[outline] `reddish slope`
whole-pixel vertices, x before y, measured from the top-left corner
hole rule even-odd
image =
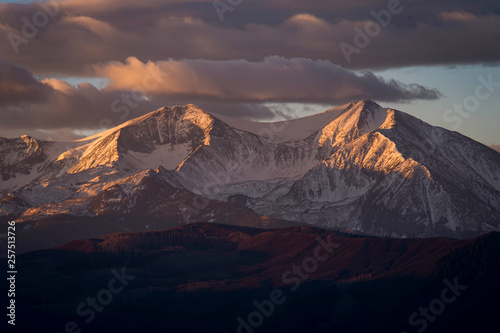
[[[424,239],[390,239],[355,237],[340,233],[307,227],[297,227],[269,230],[256,229],[200,223],[159,231],[113,234],[94,241],[74,241],[58,248],[77,252],[140,251],[148,252],[175,248],[175,253],[179,255],[195,251],[199,252],[220,251],[237,253],[242,259],[238,264],[229,268],[236,278],[229,278],[224,281],[210,281],[211,287],[218,289],[230,290],[255,286],[258,281],[270,280],[277,286],[285,285],[281,275],[295,265],[300,265],[307,258],[314,258],[315,249],[319,246],[318,237],[326,242],[330,241],[339,245],[327,260],[318,264],[318,268],[307,280],[352,281],[362,279],[375,279],[409,277],[422,279],[431,276],[436,270],[436,262],[455,249],[475,241],[475,240],[464,241],[440,238]]]

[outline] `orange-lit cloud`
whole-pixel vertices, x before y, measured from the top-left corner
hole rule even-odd
[[[74,127],[84,129],[100,128],[103,118],[112,118],[116,125],[124,121],[121,110],[125,110],[127,119],[143,114],[163,105],[194,103],[222,114],[229,108],[233,114],[248,117],[271,118],[274,112],[264,104],[270,102],[286,103],[303,102],[314,104],[335,104],[367,98],[391,101],[403,101],[417,99],[434,99],[439,97],[439,91],[416,85],[406,85],[393,80],[386,81],[368,72],[359,75],[326,61],[314,61],[302,58],[290,59],[273,56],[258,62],[250,62],[246,60],[219,61],[201,60],[143,62],[131,56],[124,62],[112,62],[93,67],[96,74],[109,80],[109,85],[101,90],[86,82],[74,87],[61,79],[49,78],[39,81],[25,68],[6,61],[0,62],[0,128],[17,128],[50,129]]]
[[[437,91],[416,85],[405,85],[395,81],[386,81],[370,73],[357,74],[327,61],[317,61],[301,58],[289,59],[273,56],[258,62],[243,60],[216,61],[208,60],[187,60],[179,61],[171,59],[166,61],[144,63],[134,57],[129,57],[124,63],[113,62],[93,67],[97,74],[110,80],[109,89],[129,90],[146,85],[145,78],[149,77],[151,86],[148,93],[169,96],[223,101],[260,103],[271,102],[339,103],[366,98],[391,101],[403,101],[417,99],[435,99],[440,96]],[[154,85],[155,78],[159,83]]]

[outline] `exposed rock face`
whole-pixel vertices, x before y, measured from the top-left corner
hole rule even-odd
[[[172,218],[182,213],[173,207],[192,201],[196,194],[213,201],[226,201],[223,206],[206,211],[196,219],[219,222],[227,220],[223,210],[238,211],[243,204],[259,214],[275,218],[369,234],[399,237],[420,237],[441,236],[465,238],[499,230],[500,212],[500,153],[457,133],[432,126],[402,112],[384,108],[369,100],[342,106],[311,117],[276,123],[250,123],[208,113],[194,105],[166,107],[132,120],[117,127],[76,142],[66,143],[41,142],[28,137],[0,140],[0,151],[4,157],[0,166],[0,174],[3,179],[0,191],[12,193],[0,205],[0,213],[26,220],[59,214],[85,216],[129,214],[158,217],[168,214]]]

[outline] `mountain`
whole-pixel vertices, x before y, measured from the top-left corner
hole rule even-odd
[[[440,237],[468,238],[499,230],[500,212],[500,154],[493,150],[458,133],[429,125],[406,113],[382,107],[369,100],[344,105],[313,116],[276,123],[258,123],[241,121],[205,111],[193,105],[165,107],[98,134],[70,143],[45,142],[25,136],[20,139],[1,139],[0,153],[6,157],[0,165],[2,200],[0,204],[0,216],[23,223],[59,215],[96,217],[101,216],[133,216],[182,223],[196,222],[235,223],[272,227],[304,223],[363,234],[398,237]],[[248,218],[240,220],[243,210]]]
[[[23,271],[16,279],[16,305],[26,319],[15,324],[22,331],[61,332],[69,320],[82,331],[97,332],[261,332],[415,332],[427,328],[426,332],[463,332],[486,331],[495,324],[499,296],[498,275],[500,271],[500,233],[491,233],[472,240],[456,240],[440,238],[416,239],[388,239],[350,235],[309,227],[296,227],[268,230],[203,223],[197,223],[158,231],[119,233],[92,239],[79,239],[55,248],[27,253],[16,258]],[[93,317],[90,302],[98,297]],[[423,311],[429,308],[433,315],[429,318]],[[1,286],[8,288],[5,278]],[[242,322],[253,325],[244,328]]]

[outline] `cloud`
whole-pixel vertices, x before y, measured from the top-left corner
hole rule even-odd
[[[51,89],[38,81],[33,76],[26,68],[18,66],[5,60],[0,60],[0,107],[6,105],[15,105],[30,102],[42,101],[46,99],[47,95],[51,93]]]
[[[455,12],[444,12],[439,15],[444,21],[455,21],[470,22],[474,22],[480,19],[476,16],[470,13],[454,11]]]
[[[74,17],[65,17],[60,21],[64,24],[79,26],[78,25],[85,28],[89,31],[102,38],[103,40],[115,37],[119,34],[118,30],[114,27],[108,23],[86,16],[78,16]]]
[[[365,23],[374,20],[369,12],[387,9],[387,0],[320,1],[274,0],[260,2],[244,1],[232,11],[225,14],[225,20],[220,22],[211,0],[134,1],[102,0],[66,0],[59,2],[59,13],[50,19],[47,25],[40,28],[36,36],[19,45],[19,53],[15,53],[8,38],[0,38],[0,57],[28,67],[37,74],[88,75],[87,68],[94,64],[116,60],[122,61],[132,55],[143,60],[159,61],[166,58],[223,60],[240,59],[259,61],[268,56],[277,55],[287,58],[300,58],[323,59],[353,69],[369,69],[423,65],[481,63],[500,62],[499,44],[491,42],[500,39],[500,5],[493,1],[425,0],[403,4],[403,12],[392,17],[390,25],[382,30],[360,54],[354,54],[352,63],[347,63],[339,45],[343,42],[352,44],[356,34],[354,27],[364,28]],[[0,32],[21,34],[24,17],[30,20],[42,7],[34,2],[27,4],[0,4]]]
[[[449,65],[483,63],[490,65],[500,61],[500,46],[494,42],[500,39],[500,3],[489,0],[427,0],[403,2],[404,12],[391,18],[391,22],[348,64],[339,46],[342,42],[353,43],[356,27],[363,28],[367,22],[373,21],[370,11],[379,11],[387,8],[387,0],[353,0],[349,1],[291,0],[244,1],[220,21],[211,0],[60,0],[43,2],[50,8],[58,8],[56,16],[50,16],[47,24],[37,28],[36,36],[19,45],[19,52],[15,53],[7,35],[12,34],[22,35],[23,25],[43,10],[40,3],[0,3],[0,58],[9,59],[0,63],[0,129],[59,130],[61,134],[69,128],[97,128],[111,118],[113,125],[165,105],[193,103],[217,112],[259,119],[274,119],[277,110],[268,103],[280,103],[284,109],[290,102],[329,105],[369,98],[380,101],[405,101],[440,98],[440,93],[432,88],[377,77],[369,70],[405,66],[445,64]],[[53,77],[77,76],[110,78],[110,86],[101,90],[89,84],[74,86]],[[132,89],[145,92],[148,97],[144,98]],[[33,74],[50,78],[39,81]]]
[[[83,83],[75,87],[64,81],[52,78],[39,81],[25,68],[3,60],[0,64],[0,129],[4,132],[18,129],[29,130],[38,130],[72,128],[95,128],[117,125],[124,121],[153,110],[159,105],[147,100],[141,95],[137,98],[139,102],[134,102],[130,91],[114,90],[101,90],[88,83]],[[125,96],[135,103],[128,107],[125,115],[123,106],[129,105],[122,101]]]
[[[75,87],[60,79],[50,78],[37,81],[27,69],[5,61],[0,62],[0,116],[2,129],[16,130],[95,129],[111,127],[165,105],[187,104],[192,103],[213,112],[245,118],[271,120],[279,116],[278,109],[282,111],[282,116],[290,111],[287,105],[294,103],[324,104],[329,106],[368,98],[380,101],[408,101],[416,99],[436,99],[441,95],[438,91],[414,84],[407,85],[393,80],[385,80],[368,71],[360,74],[344,69],[325,60],[317,61],[302,58],[290,59],[273,56],[258,62],[243,60],[215,61],[209,60],[172,60],[144,63],[132,56],[124,62],[112,62],[92,67],[96,74],[109,80],[109,85],[101,89],[84,82]]]
[[[407,85],[394,80],[385,80],[369,72],[359,74],[345,69],[326,60],[315,60],[300,58],[288,59],[272,55],[259,62],[252,62],[244,59],[220,61],[206,60],[187,60],[179,61],[171,59],[166,61],[144,63],[134,57],[128,58],[124,63],[113,62],[93,67],[97,74],[110,80],[109,89],[129,90],[145,85],[145,79],[150,75],[152,85],[150,93],[176,99],[183,98],[187,100],[194,99],[232,103],[264,103],[269,102],[296,103],[321,103],[336,104],[363,99],[372,99],[398,102],[419,99],[436,99],[440,97],[439,91],[414,84]],[[155,78],[162,81],[161,84],[154,84]]]

